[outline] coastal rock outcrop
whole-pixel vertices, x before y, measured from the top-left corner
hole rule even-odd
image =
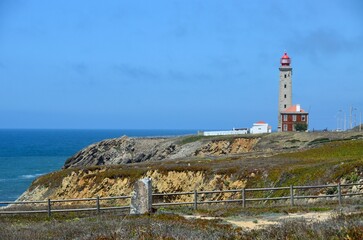
[[[150,161],[170,160],[202,156],[219,156],[229,154],[237,154],[251,152],[260,138],[237,138],[230,140],[206,139],[198,141],[183,142],[183,138],[131,138],[125,136],[118,138],[105,140],[91,145],[83,149],[65,161],[64,168],[79,167],[85,166],[104,165],[111,165],[135,163]]]
[[[181,146],[176,145],[173,139],[169,138],[131,138],[124,136],[119,138],[105,140],[91,145],[83,149],[68,159],[66,161],[63,168],[98,165],[110,165],[134,163],[149,161],[156,161],[165,159],[166,157],[171,158],[177,158]],[[181,157],[191,154],[186,153],[181,155]]]
[[[91,145],[83,149],[65,161],[63,169],[78,167],[127,164],[151,161],[186,159],[209,157],[213,158],[230,155],[236,155],[249,157],[258,156],[270,156],[282,152],[291,151],[308,147],[312,147],[324,142],[342,139],[358,138],[362,136],[355,133],[331,133],[327,132],[305,133],[279,133],[260,135],[232,136],[222,136],[208,137],[195,135],[171,138],[132,138],[125,136],[118,138],[105,140]]]

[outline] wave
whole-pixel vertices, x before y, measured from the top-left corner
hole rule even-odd
[[[44,175],[44,173],[40,173],[38,174],[30,174],[22,175],[18,178],[23,179],[29,179],[38,177]]]
[[[0,179],[0,182],[15,181],[21,179],[30,179],[38,177],[43,175],[46,173],[40,173],[38,174],[29,174],[21,175],[15,178],[4,178]]]

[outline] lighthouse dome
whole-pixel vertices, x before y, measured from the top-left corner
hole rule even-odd
[[[288,56],[286,52],[285,52],[280,61],[281,65],[284,66],[290,66],[291,60],[289,56]]]

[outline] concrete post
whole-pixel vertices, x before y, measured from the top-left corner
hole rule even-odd
[[[152,203],[152,182],[150,178],[143,178],[145,179],[138,180],[134,185],[134,190],[132,194],[130,208],[130,214],[142,214],[151,213]]]

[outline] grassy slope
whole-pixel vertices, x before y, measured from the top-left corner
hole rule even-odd
[[[363,162],[363,140],[350,140],[348,141],[339,141],[326,144],[320,147],[304,151],[298,152],[281,154],[275,157],[277,159],[284,159],[296,161],[289,165],[283,165],[273,168],[270,174],[270,180],[280,181],[279,185],[300,184],[312,184],[338,181],[341,177],[346,177],[354,172],[358,173],[362,170]],[[288,178],[282,176],[282,174],[289,175]],[[277,176],[272,175],[273,171]]]

